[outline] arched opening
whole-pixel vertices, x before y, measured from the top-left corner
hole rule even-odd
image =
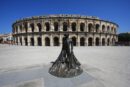
[[[54,31],[58,31],[58,22],[55,22],[54,25]]]
[[[99,46],[99,38],[96,38],[96,46]]]
[[[88,32],[93,32],[93,27],[91,23],[89,24],[88,25]]]
[[[110,27],[108,25],[107,27],[107,31],[109,34],[110,30]]]
[[[31,38],[31,46],[34,46],[34,38]]]
[[[81,38],[80,39],[80,46],[85,46],[85,38],[83,37]]]
[[[18,26],[16,26],[15,29],[16,33],[18,33]]]
[[[76,46],[76,37],[72,37],[73,46]]]
[[[39,23],[37,24],[39,32],[43,31],[42,30],[42,25]]]
[[[28,44],[28,42],[27,38],[28,37],[24,38],[25,42],[25,46],[29,45]]]
[[[22,25],[20,25],[20,33],[22,33]]]
[[[96,24],[96,33],[99,33],[99,24]]]
[[[54,46],[59,46],[59,38],[58,37],[54,37],[53,41],[54,39],[53,43],[54,41]]]
[[[113,33],[113,27],[111,27],[111,33]]]
[[[102,38],[102,46],[105,46],[105,38]]]
[[[42,38],[40,37],[37,38],[38,46],[42,46]]]
[[[67,28],[68,26],[66,22],[64,22],[63,25],[63,31],[67,31]]]
[[[28,29],[28,25],[26,21],[24,24],[25,31],[27,34]]]
[[[102,25],[102,31],[104,34],[105,30],[105,25]]]
[[[92,46],[93,42],[93,39],[90,37],[88,40],[88,46]]]
[[[116,35],[116,28],[114,28],[114,32]]]
[[[74,23],[76,22],[72,23],[71,27],[72,29],[72,31],[76,31],[76,23]]]
[[[85,25],[84,23],[80,23],[80,31],[84,31]]]
[[[47,36],[45,39],[45,46],[50,46],[50,40]]]
[[[20,45],[22,45],[22,38],[20,38]]]
[[[45,23],[46,31],[50,31],[50,24],[47,22]]]
[[[32,23],[31,25],[30,23],[31,31],[34,32],[34,24]]]
[[[107,46],[111,45],[110,44],[110,39],[108,37],[107,42]]]

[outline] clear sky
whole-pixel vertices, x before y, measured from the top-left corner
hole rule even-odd
[[[43,15],[52,14],[76,14],[92,16],[96,16],[102,19],[111,21],[116,23],[120,26],[119,27],[118,33],[123,32],[130,32],[130,0],[0,0],[0,33],[7,33],[12,32],[12,24],[15,20],[26,17]]]

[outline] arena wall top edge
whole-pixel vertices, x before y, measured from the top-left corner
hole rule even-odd
[[[113,22],[107,20],[103,20],[98,17],[94,16],[78,15],[68,14],[59,14],[55,15],[49,15],[35,16],[22,18],[18,20],[16,20],[13,24],[13,25],[17,23],[22,21],[26,21],[38,19],[43,19],[56,18],[69,18],[82,19],[86,19],[97,20],[107,22],[114,24],[118,27],[119,27],[119,25]]]

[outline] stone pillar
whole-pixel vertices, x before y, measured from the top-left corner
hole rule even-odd
[[[72,26],[71,28],[72,24],[70,21],[70,19],[67,24],[68,24],[68,29],[66,30],[71,32],[72,30]]]
[[[78,35],[77,38],[77,46],[80,46],[80,35]]]
[[[53,22],[50,22],[50,31],[54,31],[54,26]]]
[[[16,43],[17,45],[21,45],[20,41],[20,37],[16,37]]]
[[[22,33],[25,33],[25,28],[23,22],[22,25]]]
[[[95,21],[93,21],[93,32],[95,33],[96,32],[96,28]]]
[[[37,35],[34,35],[34,46],[38,46],[37,41]]]
[[[105,38],[105,46],[107,46],[107,38]]]
[[[102,38],[100,36],[99,41],[99,46],[102,46]]]
[[[27,23],[28,28],[27,31],[27,32],[31,32],[31,30],[30,23]]]
[[[86,20],[85,25],[85,31],[88,32],[88,22]]]
[[[45,22],[43,20],[41,26],[42,24],[42,32],[43,32],[47,31],[45,29]]]
[[[86,36],[85,41],[85,46],[88,46],[88,36]]]
[[[57,31],[63,31],[63,24],[61,20],[59,23],[59,30]]]
[[[79,19],[76,26],[78,26],[76,28],[78,29],[76,29],[79,33],[80,31],[80,22]]]
[[[46,36],[42,35],[42,46],[45,46],[45,37]]]
[[[85,21],[84,26],[84,32],[87,32],[88,31],[87,24]]]
[[[96,40],[95,42],[96,38],[94,34],[93,39],[92,43],[93,42],[92,46],[96,46],[95,45]]]
[[[20,29],[18,25],[17,26],[17,32],[20,33]]]
[[[53,46],[53,36],[51,34],[50,39],[50,46]]]
[[[62,35],[60,33],[60,37],[59,40],[60,46],[62,46],[62,42],[63,44],[62,39]]]
[[[24,36],[22,36],[22,45],[25,46],[25,43]]]
[[[28,46],[31,46],[31,36],[29,34],[27,38],[28,44]]]
[[[34,32],[38,32],[38,27],[36,22],[34,22]]]

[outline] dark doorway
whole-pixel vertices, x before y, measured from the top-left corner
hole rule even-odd
[[[99,46],[99,38],[96,38],[96,46]]]
[[[43,31],[42,30],[42,27],[40,23],[37,24],[39,32]]]
[[[93,41],[92,40],[94,39],[90,38],[88,40],[88,46],[92,46]]]
[[[80,25],[80,31],[84,31],[85,25],[86,24],[82,23]]]
[[[30,23],[31,31],[34,32],[34,24],[32,23],[31,25]]]
[[[31,38],[31,46],[34,46],[34,38]]]
[[[105,46],[105,39],[103,37],[102,42],[102,46]]]
[[[59,38],[58,37],[54,37],[54,46],[59,46]]]
[[[72,31],[76,31],[76,23],[72,23],[72,27],[71,25],[72,28]]]
[[[50,25],[47,21],[47,23],[45,23],[46,29],[46,31],[50,31]]]
[[[24,38],[25,42],[25,46],[29,45],[28,44],[27,38]]]
[[[45,39],[45,46],[50,46],[50,40],[47,36]]]
[[[54,24],[54,31],[58,31],[58,23],[56,21]]]
[[[93,26],[94,25],[90,24],[88,26],[88,32],[93,32]]]
[[[72,37],[73,46],[76,46],[76,38],[74,37]]]
[[[83,38],[80,38],[80,46],[85,46],[85,38],[81,37]]]
[[[42,41],[41,37],[39,37],[37,38],[38,44],[38,46],[42,46]]]

